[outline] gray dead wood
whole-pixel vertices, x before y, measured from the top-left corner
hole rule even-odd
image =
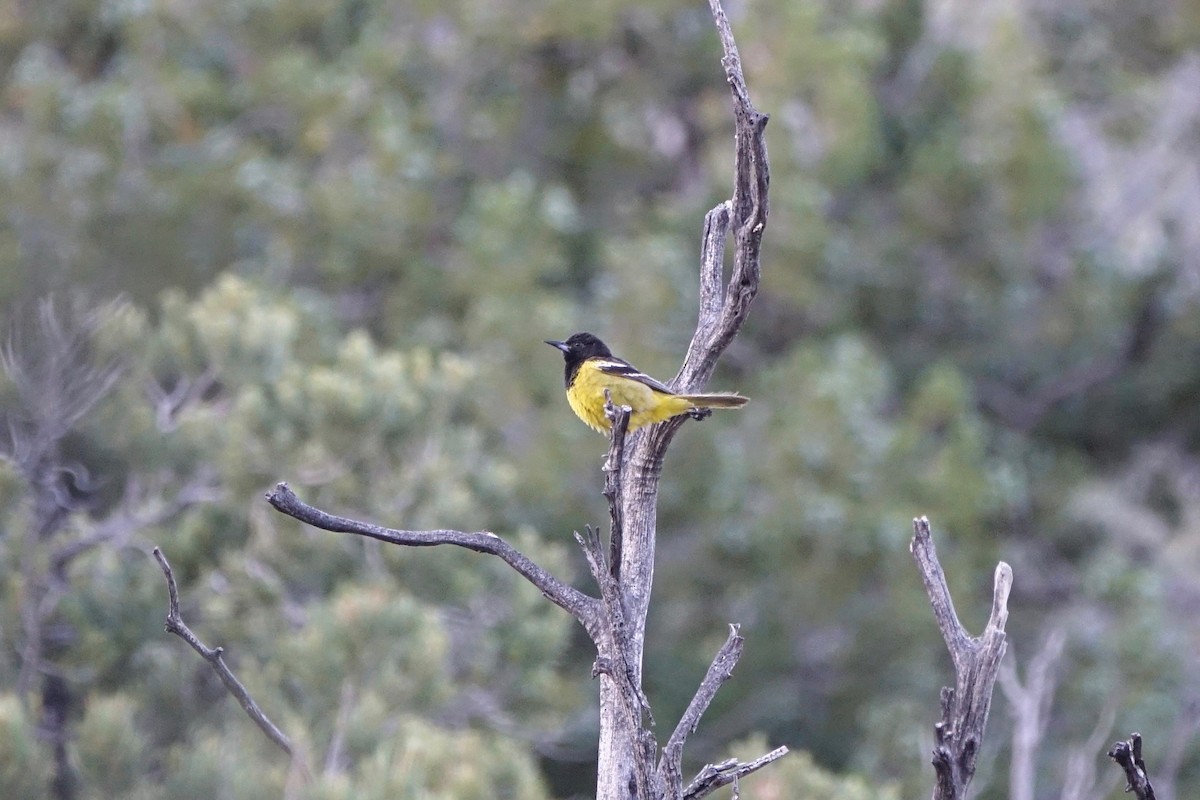
[[[1115,742],[1107,755],[1119,764],[1125,773],[1127,784],[1125,792],[1132,792],[1138,800],[1155,800],[1156,796],[1148,774],[1142,754],[1142,737],[1139,733],[1133,732],[1128,740]]]
[[[928,520],[923,517],[913,521],[915,534],[910,545],[910,550],[921,572],[937,623],[952,658],[956,674],[956,686],[941,689],[941,719],[935,726],[935,746],[932,759],[937,778],[932,800],[963,800],[975,771],[978,754],[983,740],[994,687],[1007,645],[1004,628],[1008,617],[1007,603],[1012,584],[1012,571],[1008,564],[1000,562],[995,570],[992,610],[983,634],[973,638],[959,622],[932,539]]]
[[[165,630],[181,638],[206,662],[211,666],[231,694],[250,718],[270,740],[292,758],[296,755],[291,740],[268,718],[248,691],[224,661],[224,647],[210,648],[203,644],[182,619],[178,591],[172,569],[160,548],[156,547],[152,551],[166,579],[168,590],[169,608],[165,623]]]

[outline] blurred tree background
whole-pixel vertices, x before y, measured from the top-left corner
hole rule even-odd
[[[598,465],[605,443],[573,419],[561,397],[561,360],[540,341],[590,329],[649,372],[669,378],[692,332],[701,217],[731,190],[731,120],[708,8],[702,2],[512,0],[8,0],[0,4],[0,302],[8,344],[0,390],[0,783],[9,797],[566,798],[591,792],[596,723],[589,656],[566,617],[500,564],[465,552],[405,551],[302,528],[268,510],[261,492],[286,479],[308,500],[386,525],[496,530],[558,573],[588,585],[569,531],[605,519]],[[661,721],[677,719],[731,622],[741,622],[747,653],[690,744],[693,764],[780,742],[803,752],[746,782],[745,796],[892,798],[927,795],[938,688],[953,676],[906,545],[913,515],[929,513],[964,621],[977,631],[985,617],[996,559],[1014,566],[1008,703],[998,694],[977,785],[979,798],[1121,797],[1121,774],[1102,757],[1110,739],[1141,729],[1161,799],[1200,796],[1200,137],[1200,1],[1133,4],[1092,0],[743,0],[729,5],[756,105],[769,114],[773,186],[762,295],[713,385],[753,396],[745,411],[686,426],[669,459],[660,512],[660,559],[647,648],[647,690]],[[193,653],[162,631],[166,589],[148,550],[157,543],[174,563],[188,623],[211,645],[221,644],[265,710],[296,739],[315,775],[303,786]],[[1057,680],[1039,690],[1026,667],[1039,652]],[[1033,753],[1017,733],[1046,704]],[[1008,766],[1032,756],[1034,784]]]

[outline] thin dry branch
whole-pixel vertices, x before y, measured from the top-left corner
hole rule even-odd
[[[598,600],[585,594],[556,578],[492,532],[465,532],[453,530],[414,531],[393,529],[327,513],[301,501],[286,483],[278,483],[274,490],[266,494],[267,501],[277,510],[311,526],[334,532],[354,534],[398,545],[418,547],[449,545],[497,556],[540,590],[542,594],[576,618],[588,631],[593,630],[598,612]]]
[[[1138,800],[1156,800],[1156,795],[1148,775],[1145,763],[1142,756],[1142,738],[1140,733],[1133,732],[1128,740],[1115,742],[1107,755],[1118,763],[1125,772],[1127,783],[1126,792],[1133,792]]]
[[[164,524],[197,505],[215,502],[221,498],[221,492],[204,474],[188,482],[170,499],[163,499],[156,487],[146,488],[136,475],[128,481],[119,508],[99,523],[85,536],[67,543],[53,552],[50,558],[50,574],[63,577],[74,560],[95,548],[110,543],[120,544],[126,541],[136,532]]]
[[[247,690],[226,664],[223,658],[224,647],[210,648],[204,645],[183,621],[181,614],[177,587],[170,565],[159,547],[155,547],[152,552],[164,574],[167,583],[169,596],[169,609],[165,622],[165,630],[180,637],[212,667],[226,687],[246,713],[270,740],[291,757],[297,758],[291,740],[267,717]]]
[[[715,764],[706,765],[689,784],[682,794],[683,800],[698,800],[727,785],[731,784],[781,758],[789,752],[787,747],[781,746],[750,762],[741,762],[736,759],[731,759]]]
[[[735,121],[735,176],[733,198],[717,206],[706,215],[701,253],[700,311],[697,327],[681,370],[672,383],[673,387],[691,390],[703,385],[711,376],[719,357],[740,330],[759,287],[761,243],[769,212],[769,172],[764,129],[770,117],[757,111],[750,100],[738,50],[728,19],[719,0],[710,0],[710,6],[724,53],[722,63],[732,95]],[[734,265],[727,289],[722,283],[725,242],[729,226],[734,230]]]
[[[941,721],[935,725],[936,745],[931,759],[938,778],[933,795],[934,800],[962,800],[973,776],[985,729],[994,686],[1006,647],[1007,602],[1012,583],[1012,571],[1008,564],[1000,561],[995,572],[992,610],[985,631],[979,638],[973,638],[959,622],[932,539],[928,520],[924,517],[914,520],[915,534],[909,548],[919,567],[937,622],[955,666],[956,688],[943,687],[941,694]]]
[[[682,752],[688,736],[695,731],[702,716],[710,705],[721,685],[731,677],[734,668],[742,654],[744,638],[739,636],[739,625],[730,625],[729,636],[714,658],[704,678],[664,748],[658,767],[659,779],[666,792],[665,796],[672,798],[680,796],[682,792]]]

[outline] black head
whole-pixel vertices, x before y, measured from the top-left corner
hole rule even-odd
[[[563,352],[565,361],[569,364],[577,363],[594,356],[608,357],[612,355],[608,347],[597,337],[590,333],[582,332],[571,335],[565,342],[559,341],[547,340],[546,343],[557,348]]]
[[[546,343],[557,348],[563,352],[565,363],[565,369],[564,376],[565,384],[569,389],[580,366],[587,359],[594,356],[611,357],[611,353],[607,346],[597,337],[590,333],[582,332],[571,336],[565,341],[546,340]]]

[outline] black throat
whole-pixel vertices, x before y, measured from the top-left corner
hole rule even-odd
[[[582,364],[585,359],[578,357],[573,354],[566,354],[566,361],[564,375],[565,386],[568,390],[572,386]]]

